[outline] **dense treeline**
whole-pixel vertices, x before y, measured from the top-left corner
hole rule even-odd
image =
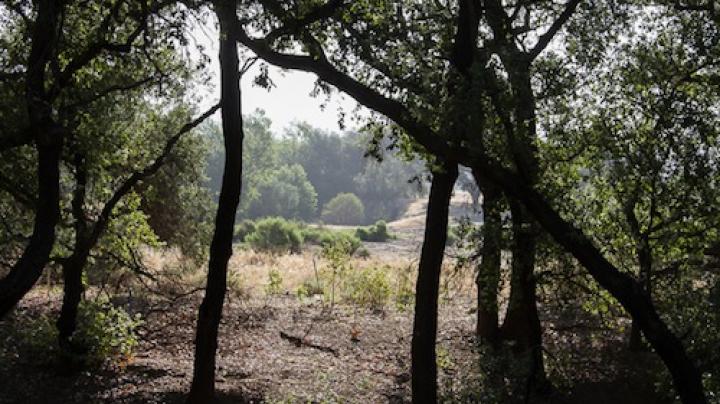
[[[663,363],[658,386],[673,385],[672,397],[687,403],[716,402],[720,389],[718,347],[720,277],[717,270],[720,219],[718,78],[720,34],[714,2],[569,1],[562,3],[487,0],[427,1],[137,1],[3,0],[0,15],[0,147],[3,169],[0,178],[3,277],[0,281],[0,317],[6,318],[46,271],[59,267],[64,289],[55,337],[61,353],[83,356],[88,340],[78,328],[87,275],[132,270],[144,277],[140,250],[169,242],[200,263],[208,250],[207,280],[197,319],[193,379],[188,402],[203,403],[215,398],[216,360],[236,219],[271,216],[359,224],[394,218],[417,189],[408,181],[422,171],[404,159],[422,160],[432,177],[417,277],[411,350],[412,401],[418,403],[439,401],[436,345],[441,279],[444,268],[452,191],[458,182],[483,209],[483,225],[467,230],[464,247],[476,275],[476,330],[481,365],[510,354],[513,367],[494,367],[484,379],[498,388],[495,400],[524,402],[555,397],[556,389],[544,347],[548,315],[575,312],[614,317],[614,337],[627,338],[628,356],[648,348]],[[270,65],[317,74],[320,90],[338,89],[372,111],[361,134],[331,135],[301,123],[276,137],[262,113],[242,117],[240,45]],[[185,57],[192,23],[218,20],[221,101],[206,111],[196,112],[192,87],[206,81],[203,63]],[[220,108],[223,124],[194,130]],[[507,310],[500,312],[501,279],[508,279]],[[390,147],[382,165],[362,157]],[[461,397],[467,402],[487,399],[479,388]],[[202,186],[207,160],[210,190]],[[256,82],[268,81],[266,68]],[[622,317],[632,322],[625,334]]]
[[[349,224],[354,225],[374,223],[379,220],[392,220],[402,214],[408,202],[422,192],[423,166],[417,162],[403,160],[396,150],[381,150],[382,154],[378,158],[367,156],[369,140],[367,135],[330,133],[312,127],[306,123],[297,123],[287,129],[283,135],[273,134],[270,129],[271,122],[262,111],[256,111],[244,119],[246,135],[244,148],[246,155],[255,157],[244,159],[244,189],[239,210],[238,217],[249,219],[273,216],[310,221],[323,220],[330,224]],[[220,135],[217,127],[211,124],[205,127],[206,134],[214,146],[213,152],[209,155],[209,187],[216,195],[219,191],[221,168],[224,153],[219,144]],[[342,194],[352,194],[360,200],[361,208],[349,209],[355,214],[347,221],[343,222],[347,215],[331,215],[327,209],[330,201]]]

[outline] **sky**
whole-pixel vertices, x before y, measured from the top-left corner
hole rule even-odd
[[[311,96],[316,78],[315,74],[293,71],[284,71],[269,65],[269,76],[275,86],[269,91],[253,84],[254,79],[260,71],[261,62],[257,62],[242,78],[241,83],[243,114],[248,114],[257,109],[262,109],[272,122],[272,132],[282,133],[286,127],[295,121],[305,121],[316,127],[326,130],[340,132],[344,130],[338,124],[339,112],[344,111],[346,115],[345,130],[354,129],[358,125],[351,120],[352,116],[357,115],[356,102],[349,97],[336,91],[332,95],[329,100],[324,93],[316,97]],[[202,46],[211,60],[208,69],[213,75],[214,88],[202,94],[201,110],[208,108],[219,99],[219,73],[217,31],[214,26],[214,20],[193,29],[192,36],[196,42]],[[250,52],[241,48],[241,55],[252,56]]]

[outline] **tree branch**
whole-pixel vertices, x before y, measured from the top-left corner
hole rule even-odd
[[[220,108],[220,102],[211,107],[196,119],[186,124],[174,135],[168,139],[160,155],[150,164],[141,170],[135,172],[122,183],[116,190],[111,197],[105,204],[92,229],[90,237],[90,242],[94,245],[106,227],[111,217],[112,212],[125,195],[129,193],[139,182],[153,175],[159,171],[182,136],[196,127],[213,114]]]
[[[546,48],[557,33],[569,19],[575,11],[581,0],[569,0],[562,12],[547,31],[542,35],[539,38],[536,44],[528,53],[530,60],[534,59]]]

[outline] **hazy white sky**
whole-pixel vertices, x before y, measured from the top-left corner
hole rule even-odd
[[[260,62],[257,62],[243,78],[241,84],[243,113],[247,114],[257,109],[263,109],[273,122],[272,130],[280,134],[292,121],[306,121],[312,125],[327,130],[342,131],[338,124],[339,110],[345,111],[346,117],[346,129],[354,128],[358,125],[350,118],[358,113],[354,109],[357,104],[351,98],[335,91],[329,101],[324,94],[314,97],[309,94],[313,91],[316,75],[293,71],[285,71],[269,66],[270,77],[275,85],[270,91],[254,85],[253,81],[259,72]],[[205,48],[205,53],[211,57],[209,69],[213,74],[214,89],[202,99],[201,108],[206,108],[219,99],[219,72],[217,35],[213,20],[200,27],[196,27],[192,33],[195,40]],[[241,54],[252,55],[249,51],[240,47]]]

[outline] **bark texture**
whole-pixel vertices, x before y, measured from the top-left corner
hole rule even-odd
[[[412,403],[437,403],[437,376],[436,353],[437,316],[440,274],[447,237],[447,233],[449,206],[453,188],[458,175],[457,164],[446,164],[443,171],[434,173],[431,186],[426,217],[426,224],[417,280],[411,356],[412,356]]]

